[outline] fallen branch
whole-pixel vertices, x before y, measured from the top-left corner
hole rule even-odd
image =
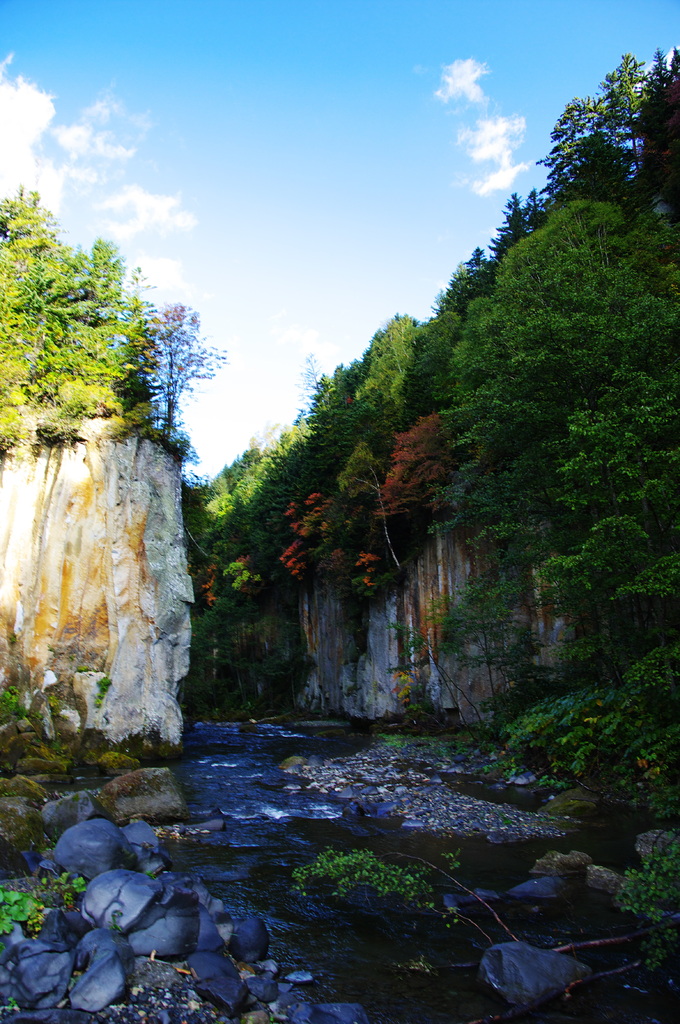
[[[565,953],[571,953],[581,949],[595,948],[621,944],[643,937],[655,931],[665,927],[680,927],[680,912],[664,918],[662,921],[623,935],[572,943],[552,948],[552,952]]]
[[[621,974],[640,966],[642,961],[636,960],[618,968],[590,975],[585,978],[576,980],[563,989],[555,989],[528,1003],[520,1004],[498,1014],[488,1016],[467,1022],[465,1024],[503,1024],[503,1022],[521,1018],[559,997],[570,998],[575,990],[584,985]]]

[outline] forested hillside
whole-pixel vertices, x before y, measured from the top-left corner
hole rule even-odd
[[[397,580],[430,531],[467,525],[494,553],[481,576],[439,614],[445,644],[462,655],[467,637],[481,635],[508,686],[496,699],[494,728],[524,756],[573,774],[618,768],[643,785],[660,791],[676,777],[679,765],[680,563],[680,361],[680,56],[657,55],[650,69],[628,54],[591,97],[571,100],[554,129],[544,192],[510,197],[495,238],[456,269],[425,323],[399,313],[378,329],[361,359],[321,377],[308,366],[309,404],[294,426],[270,443],[254,445],[214,480],[187,493],[187,513],[198,596],[189,708],[198,712],[287,698],[306,669],[297,616],[297,590],[313,577],[336,589],[361,628],[361,610],[379,588]],[[528,588],[542,606],[571,624],[553,672],[536,670],[534,638],[518,628],[509,610]]]
[[[90,251],[71,248],[60,239],[56,220],[41,206],[39,195],[22,190],[0,204],[0,453],[9,452],[22,443],[63,444],[75,440],[82,419],[99,417],[109,421],[109,435],[114,438],[137,432],[163,444],[180,457],[188,452],[188,440],[182,432],[177,402],[196,380],[210,376],[223,357],[203,345],[197,313],[179,304],[156,310],[145,297],[144,281],[137,271],[127,280],[124,259],[114,244],[98,238]]]

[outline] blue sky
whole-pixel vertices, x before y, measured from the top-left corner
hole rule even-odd
[[[458,263],[493,235],[511,191],[524,195],[545,182],[537,161],[549,151],[551,129],[569,99],[591,93],[627,50],[645,61],[680,42],[680,0],[478,0],[474,4],[451,0],[96,0],[0,0],[0,194],[11,194],[20,183],[39,190],[62,224],[67,242],[89,247],[99,234],[117,242],[131,267],[143,267],[154,303],[182,301],[200,312],[204,336],[228,354],[229,364],[186,405],[185,422],[201,460],[197,470],[213,475],[269,426],[292,422],[300,405],[299,383],[306,356],[312,354],[326,372],[361,355],[376,329],[397,311],[424,320]]]

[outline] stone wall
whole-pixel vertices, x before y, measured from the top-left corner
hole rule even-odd
[[[396,668],[408,661],[397,625],[424,636],[420,657],[413,662],[414,699],[424,696],[437,710],[450,712],[462,721],[474,721],[482,703],[503,682],[484,666],[439,653],[440,630],[436,624],[436,609],[445,601],[458,601],[469,577],[476,575],[484,562],[484,552],[463,530],[441,532],[428,538],[419,557],[406,568],[402,583],[379,593],[367,603],[361,622],[350,620],[342,603],[331,589],[317,583],[302,593],[300,601],[300,618],[307,645],[310,672],[299,698],[301,705],[320,712],[335,712],[372,720],[399,716],[404,711]],[[540,646],[536,661],[549,664],[565,624],[537,607],[532,595],[528,595],[512,614],[517,625],[530,627]]]
[[[104,439],[104,423],[90,422],[83,441],[68,447],[27,450],[0,462],[0,689],[15,685],[44,721],[44,728],[76,750],[106,747],[122,748],[143,756],[170,755],[181,750],[181,714],[177,700],[178,686],[188,670],[190,635],[189,607],[194,595],[186,569],[179,468],[170,455],[149,441],[132,438],[121,442]]]

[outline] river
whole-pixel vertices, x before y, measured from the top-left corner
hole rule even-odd
[[[604,825],[588,826],[562,839],[497,846],[481,838],[457,840],[404,830],[393,820],[343,817],[343,804],[314,790],[290,790],[299,781],[277,768],[290,755],[337,757],[351,754],[371,741],[356,734],[324,739],[305,726],[259,725],[245,732],[232,723],[198,724],[186,733],[184,758],[173,766],[196,816],[218,807],[227,820],[226,831],[167,841],[176,867],[200,873],[212,893],[221,898],[233,916],[260,915],[267,921],[272,940],[270,954],[286,969],[309,969],[317,983],[300,994],[307,1000],[361,1002],[374,1024],[454,1024],[502,1010],[502,1004],[476,990],[473,970],[451,966],[480,958],[485,943],[460,924],[447,927],[438,917],[356,899],[342,902],[317,886],[304,897],[292,887],[291,872],[328,846],[340,851],[364,846],[379,854],[402,852],[442,864],[442,854],[460,850],[458,875],[467,886],[503,890],[527,879],[530,866],[548,848],[585,850],[598,863],[619,869],[634,861],[633,836],[650,825],[641,816],[619,812]],[[555,1024],[576,1018],[585,1024],[613,1021],[629,1024],[674,1024],[680,1017],[680,1000],[671,978],[659,972],[653,977],[639,972],[584,989],[566,1018],[564,1008],[532,1018]],[[611,908],[610,898],[575,883],[567,901],[534,913],[510,908],[508,924],[526,940],[545,946],[601,935],[634,923]],[[582,956],[597,971],[635,957],[625,945],[610,952],[594,951]],[[476,783],[462,780],[477,797],[499,800],[499,795]],[[516,799],[527,804],[536,799],[518,790]]]

